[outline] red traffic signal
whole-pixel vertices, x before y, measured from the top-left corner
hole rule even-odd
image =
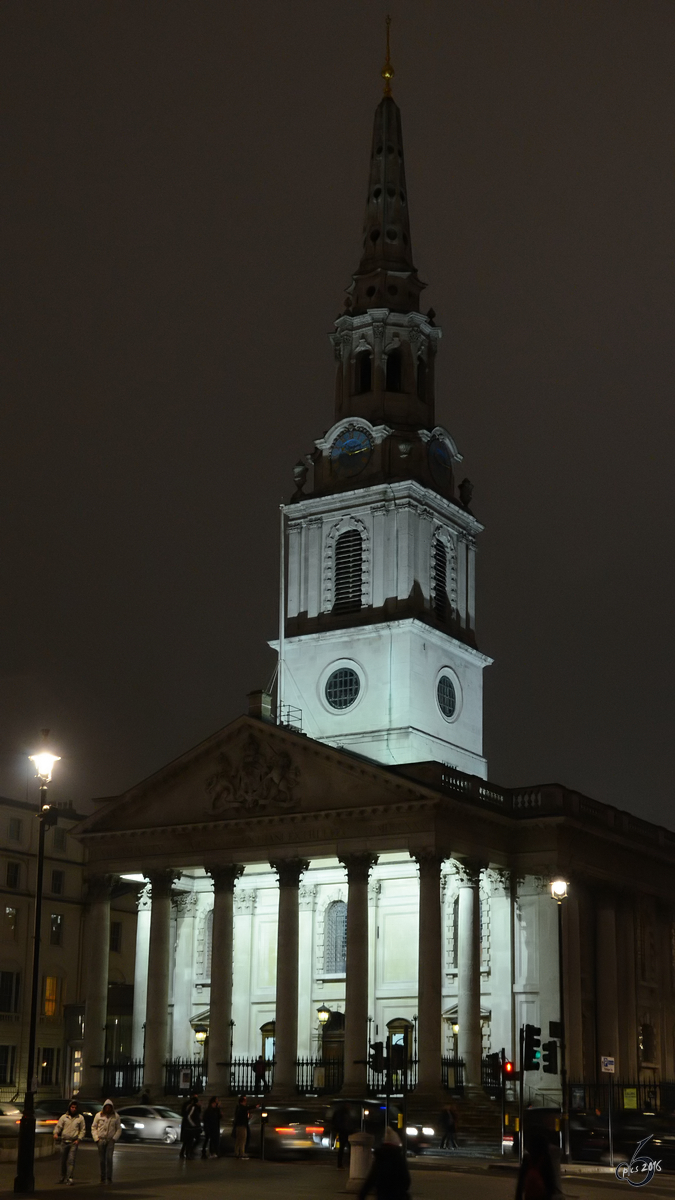
[[[503,1071],[505,1076],[512,1076],[514,1072],[514,1066],[513,1062],[507,1060],[503,1064]]]

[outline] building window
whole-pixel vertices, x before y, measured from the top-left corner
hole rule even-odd
[[[112,921],[110,927],[110,950],[116,953],[120,953],[122,948],[122,921]]]
[[[6,940],[15,940],[18,926],[18,911],[16,907],[5,905],[3,915],[3,935]]]
[[[6,971],[0,971],[0,1012],[5,1013],[12,1013],[18,1011],[20,976],[18,972]]]
[[[426,400],[427,386],[427,365],[423,357],[420,355],[417,362],[417,394],[419,399],[424,402]]]
[[[44,982],[43,1014],[47,1017],[53,1017],[57,1016],[59,995],[59,981],[57,977],[51,976],[45,976]]]
[[[44,1086],[58,1085],[59,1079],[60,1055],[60,1050],[52,1047],[46,1047],[39,1051],[37,1060],[40,1065],[40,1083]]]
[[[51,890],[54,895],[62,895],[64,890],[64,882],[65,876],[63,871],[58,869],[53,869],[51,875]]]
[[[206,978],[210,980],[211,976],[213,936],[213,908],[207,913],[206,924],[205,968]]]
[[[20,885],[20,870],[21,864],[14,862],[7,863],[6,878],[7,887],[12,890],[18,890]]]
[[[355,386],[354,390],[357,395],[368,393],[372,390],[372,358],[370,352],[365,350],[357,353],[355,360]]]
[[[437,686],[437,698],[440,710],[445,718],[449,720],[454,716],[456,709],[456,693],[454,684],[448,675],[442,675]]]
[[[13,1045],[0,1045],[0,1085],[9,1085],[15,1082],[14,1076],[16,1057],[16,1047]]]
[[[433,598],[433,610],[439,620],[446,620],[448,607],[447,570],[447,551],[443,542],[438,537],[434,544],[432,568]]]
[[[53,833],[53,845],[55,850],[64,851],[67,849],[67,836],[66,831],[62,827],[56,826]]]
[[[356,529],[348,529],[337,538],[335,546],[335,586],[333,612],[350,612],[360,610],[362,605],[363,546],[361,534]]]
[[[9,840],[20,843],[22,840],[22,832],[23,822],[21,818],[13,817],[9,819],[8,826]]]
[[[639,1040],[640,1058],[642,1063],[656,1063],[657,1059],[656,1036],[656,1031],[654,1025],[647,1023],[643,1023],[639,1029]]]
[[[401,392],[402,388],[402,355],[399,347],[390,351],[387,356],[386,367],[386,391],[391,392]]]
[[[356,702],[360,689],[360,682],[358,674],[352,668],[339,668],[330,675],[326,683],[325,690],[326,700],[331,707],[340,710],[346,709]]]
[[[62,914],[51,914],[50,921],[50,944],[54,946],[62,946],[63,921]]]
[[[346,968],[347,904],[343,901],[336,901],[328,905],[325,915],[324,950],[324,970],[326,974],[345,974]]]

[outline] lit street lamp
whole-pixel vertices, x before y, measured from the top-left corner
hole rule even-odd
[[[327,1006],[323,1005],[317,1010],[318,1021],[323,1029],[329,1020],[332,1014],[330,1009]]]
[[[557,905],[558,936],[559,980],[560,1043],[560,1071],[562,1094],[561,1114],[563,1134],[562,1157],[564,1162],[569,1162],[569,1123],[565,1031],[563,964],[562,909],[563,902],[567,897],[567,883],[562,877],[551,881],[551,894]]]
[[[39,753],[29,757],[34,764],[36,776],[39,781],[40,804],[38,814],[39,827],[35,901],[32,980],[28,1052],[26,1068],[27,1081],[23,1114],[20,1121],[17,1160],[17,1173],[14,1183],[14,1192],[28,1194],[34,1192],[34,1160],[35,1138],[34,1094],[37,1089],[37,1075],[35,1071],[35,1049],[39,983],[39,971],[41,915],[45,833],[57,820],[57,810],[47,804],[47,786],[50,781],[54,764],[60,758],[44,749]],[[45,743],[50,730],[42,730]]]

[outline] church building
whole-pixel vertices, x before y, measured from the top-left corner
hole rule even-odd
[[[139,881],[132,1058],[143,1061],[143,1084],[157,1097],[167,1089],[167,1064],[195,1056],[195,1032],[206,1034],[208,1090],[227,1095],[235,1061],[266,1058],[275,1098],[318,1087],[361,1097],[374,1085],[368,1046],[381,1041],[408,1046],[414,1103],[439,1105],[461,1059],[465,1089],[480,1089],[486,1055],[501,1050],[517,1061],[520,1025],[560,1023],[558,909],[549,884],[558,877],[569,885],[562,911],[563,995],[569,1080],[596,1079],[601,1054],[614,1057],[618,1080],[673,1079],[675,955],[675,833],[555,784],[506,789],[491,781],[483,751],[483,671],[492,662],[480,646],[476,626],[476,544],[481,532],[456,441],[436,420],[437,357],[443,347],[434,312],[419,309],[423,286],[414,264],[400,114],[385,70],[385,93],[375,111],[361,257],[331,339],[335,360],[334,422],[294,469],[295,491],[283,510],[283,562],[276,698],[252,692],[249,711],[124,794],[104,801],[75,830],[86,850],[91,887],[82,1089],[88,1095],[101,1089],[106,1017],[110,896],[120,876]],[[541,1073],[528,1078],[536,1102],[559,1101],[561,1076]]]

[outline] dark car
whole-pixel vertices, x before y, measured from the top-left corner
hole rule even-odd
[[[388,1122],[386,1120],[387,1107],[385,1099],[361,1098],[338,1098],[328,1103],[324,1110],[324,1121],[327,1132],[331,1134],[331,1146],[335,1140],[332,1134],[335,1128],[335,1119],[339,1109],[347,1115],[347,1124],[350,1132],[362,1130],[373,1135],[376,1146],[382,1141],[387,1123],[395,1129],[399,1126],[399,1116],[402,1112],[401,1106],[393,1101],[389,1101]]]
[[[314,1109],[274,1106],[265,1106],[258,1104],[249,1113],[249,1133],[246,1150],[248,1155],[262,1155],[263,1126],[264,1128],[264,1153],[266,1158],[294,1158],[307,1157],[329,1148],[329,1139],[321,1113]],[[233,1154],[234,1140],[232,1134],[232,1116],[225,1118],[221,1127],[221,1137],[220,1148],[221,1154]]]

